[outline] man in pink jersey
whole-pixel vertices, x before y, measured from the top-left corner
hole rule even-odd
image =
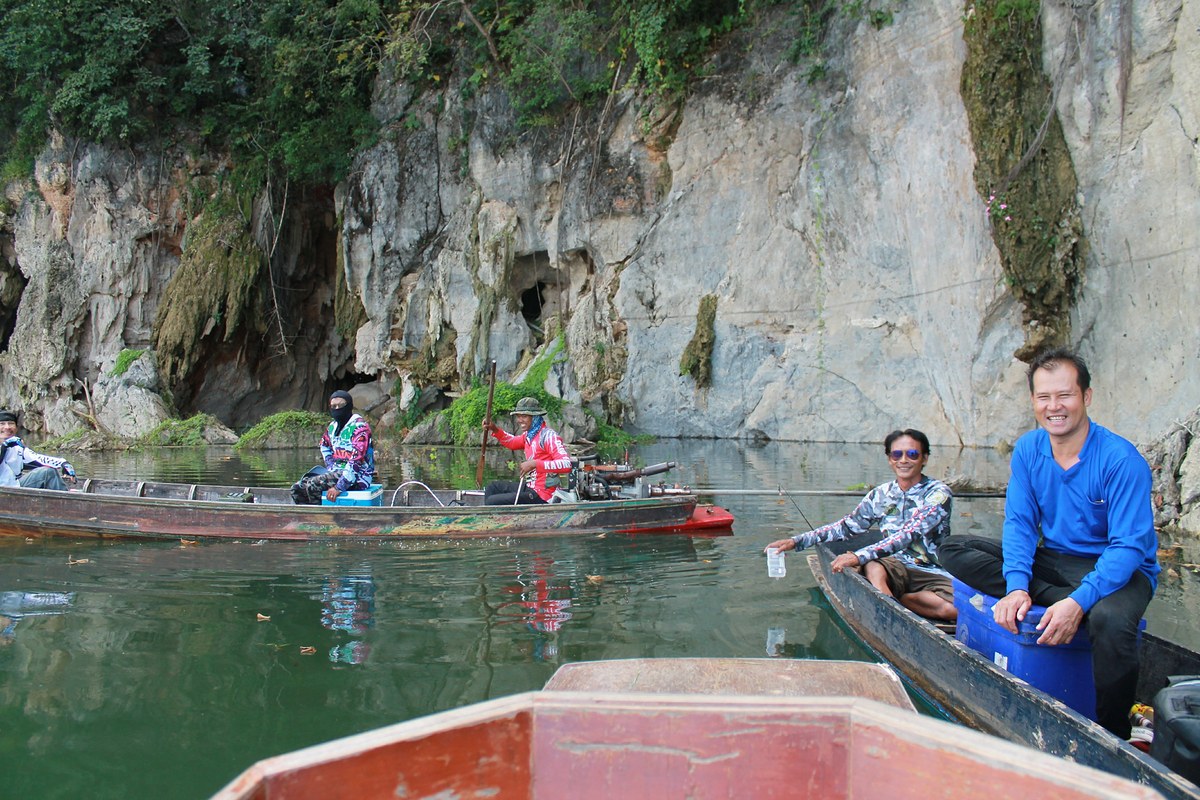
[[[517,433],[509,434],[494,423],[484,426],[501,445],[511,450],[523,450],[525,457],[521,464],[522,481],[494,481],[485,488],[485,503],[491,505],[535,504],[548,502],[557,487],[565,482],[565,474],[571,470],[571,460],[559,435],[545,424],[546,412],[536,398],[528,397],[521,399],[510,413],[518,428]]]

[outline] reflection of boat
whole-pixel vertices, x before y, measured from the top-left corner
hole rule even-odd
[[[0,639],[12,640],[18,621],[27,617],[56,615],[65,613],[74,602],[75,593],[6,591],[0,593]]]
[[[478,492],[403,487],[385,493],[384,506],[293,506],[289,489],[199,485],[94,479],[80,482],[70,493],[0,486],[0,535],[124,536],[128,537],[311,540],[518,536],[610,532],[647,533],[728,533],[733,516],[717,506],[700,504],[693,493],[672,493],[607,500],[512,506],[485,506]]]
[[[903,673],[913,684],[963,723],[1014,742],[1031,744],[1044,752],[1151,786],[1167,798],[1200,798],[1200,789],[1064,704],[1019,679],[881,593],[855,571],[832,572],[829,567],[835,552],[821,545],[808,559],[812,572],[836,611],[864,642]],[[1200,656],[1143,631],[1142,656],[1138,696],[1150,699],[1158,688],[1165,686],[1167,674],[1200,674]]]
[[[864,663],[734,659],[706,666],[703,659],[614,662],[621,674],[611,675],[606,661],[576,674],[586,684],[627,687],[630,666],[642,679],[653,675],[654,691],[584,691],[551,686],[549,691],[515,695],[425,717],[258,762],[214,796],[216,800],[311,798],[442,797],[548,798],[677,797],[871,797],[908,798],[981,796],[985,791],[1023,797],[1151,799],[1157,795],[1144,787],[898,707],[863,698],[758,693],[758,688],[789,685],[783,676],[815,669],[825,678],[840,670],[859,673],[859,679],[846,678],[838,687],[877,683],[883,666]],[[671,676],[677,666],[718,694],[663,692],[688,686]]]
[[[495,610],[502,621],[521,621],[531,630],[546,633],[557,632],[573,615],[571,609],[573,597],[572,589],[567,581],[555,581],[551,573],[552,560],[536,552],[529,565],[517,574],[515,584],[505,590],[512,594],[517,595],[518,599],[500,603]]]

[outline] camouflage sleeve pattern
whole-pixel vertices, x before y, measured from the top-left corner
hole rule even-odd
[[[926,479],[905,493],[896,485],[884,520],[881,524],[882,540],[855,551],[861,564],[887,556],[895,556],[917,567],[938,567],[937,547],[948,533],[952,502],[952,492],[940,481]]]
[[[890,484],[884,484],[871,490],[850,514],[837,521],[793,537],[797,549],[805,549],[821,542],[843,541],[866,532],[877,522],[884,517],[884,510],[887,506],[888,500],[887,489]]]

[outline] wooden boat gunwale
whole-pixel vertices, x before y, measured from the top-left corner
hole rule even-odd
[[[817,545],[817,552],[808,556],[808,566],[834,610],[871,650],[895,666],[923,696],[967,726],[1152,787],[1166,798],[1200,799],[1200,788],[1084,716],[1000,667],[879,591],[854,570],[833,574],[828,567],[835,554],[827,545]],[[1147,664],[1146,650],[1163,646],[1170,653],[1173,647],[1174,667],[1180,664],[1188,650],[1143,632],[1143,665]],[[1144,687],[1170,665],[1162,665],[1139,677],[1139,687]]]

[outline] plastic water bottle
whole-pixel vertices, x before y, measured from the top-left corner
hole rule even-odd
[[[786,574],[786,567],[784,559],[784,552],[775,548],[769,548],[767,551],[767,560],[768,576],[772,578],[783,578]]]
[[[766,645],[766,652],[769,657],[776,657],[782,655],[782,648],[785,642],[785,629],[772,627],[767,630]]]

